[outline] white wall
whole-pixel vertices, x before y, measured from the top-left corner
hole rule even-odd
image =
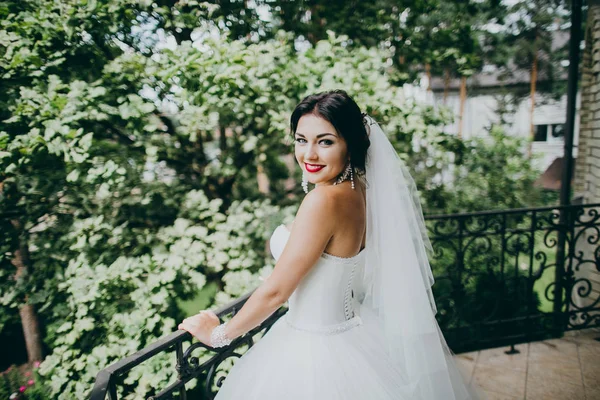
[[[476,136],[482,136],[487,134],[487,129],[493,124],[499,122],[499,117],[496,111],[498,102],[495,96],[486,94],[468,97],[465,103],[463,122],[462,137],[466,139]],[[566,122],[566,94],[557,102],[547,101],[547,104],[542,104],[542,95],[538,94],[536,98],[536,108],[534,112],[533,121],[535,125],[560,124]],[[532,142],[532,152],[536,157],[534,164],[539,170],[543,171],[551,164],[554,159],[563,155],[564,145],[562,138],[554,138],[548,134],[548,140],[544,142]],[[526,98],[520,102],[512,114],[504,115],[507,122],[506,130],[507,134],[514,135],[524,138],[530,138],[530,99]],[[444,104],[442,93],[435,93],[430,97],[435,106],[448,106],[456,117],[454,123],[446,127],[446,133],[458,134],[458,118],[460,107],[460,97],[458,92],[450,92]],[[577,157],[577,147],[579,140],[579,113],[575,121],[573,157]],[[577,104],[579,109],[580,99],[578,95]]]

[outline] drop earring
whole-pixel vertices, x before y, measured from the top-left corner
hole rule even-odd
[[[308,193],[308,182],[307,177],[305,171],[302,171],[302,187],[305,193]]]
[[[344,171],[333,184],[336,185],[344,181],[348,178],[348,175],[350,177],[351,185],[352,189],[355,189],[355,186],[353,178],[353,169],[350,160],[349,160]]]

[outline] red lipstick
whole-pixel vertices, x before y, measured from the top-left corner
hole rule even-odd
[[[316,165],[305,163],[305,167],[307,171],[312,173],[320,171],[320,170],[325,167],[322,165]]]

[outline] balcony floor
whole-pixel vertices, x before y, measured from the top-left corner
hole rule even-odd
[[[455,357],[469,375],[469,379],[483,390],[490,400],[524,400],[542,399],[547,400],[587,400],[600,399],[600,329],[594,328],[581,331],[566,332],[564,338],[522,344],[514,346],[521,353],[510,355],[505,354],[509,347],[504,347],[459,354]]]

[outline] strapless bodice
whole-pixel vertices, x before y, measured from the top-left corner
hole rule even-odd
[[[359,254],[348,258],[335,256],[324,252],[313,267],[301,281],[289,299],[289,310],[285,317],[288,324],[298,329],[307,331],[325,333],[337,333],[361,323],[358,313],[358,304],[354,295],[354,278],[360,274],[364,267],[365,248]],[[274,231],[270,240],[270,247],[273,257],[278,260],[289,238],[290,233],[285,225],[280,225]]]

